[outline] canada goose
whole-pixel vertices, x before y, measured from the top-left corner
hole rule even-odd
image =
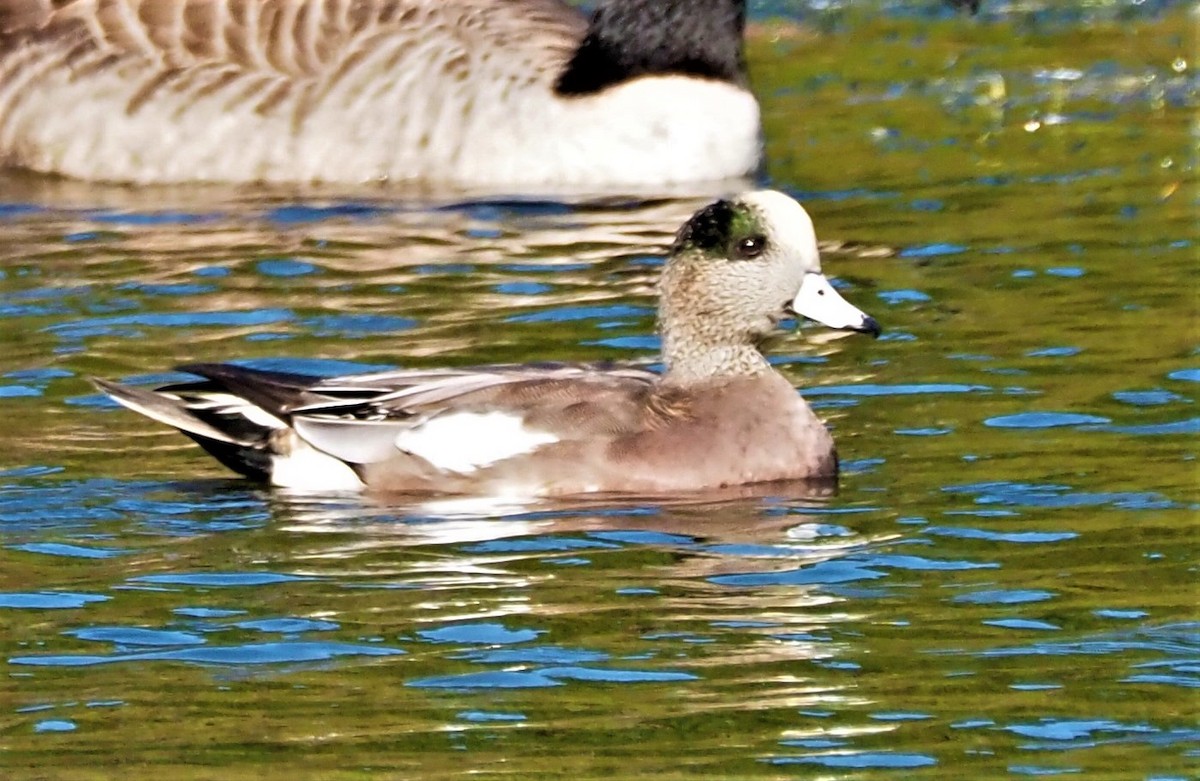
[[[0,0],[0,162],[88,180],[144,183],[217,182],[360,182],[386,180],[489,189],[646,186],[745,177],[757,168],[761,147],[759,108],[747,85],[743,54],[744,0],[607,0],[588,18],[559,0]]]

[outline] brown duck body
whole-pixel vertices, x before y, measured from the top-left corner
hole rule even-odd
[[[739,484],[804,479],[836,480],[838,464],[833,440],[824,424],[784,378],[772,372],[750,377],[714,379],[685,388],[628,379],[619,385],[599,388],[587,381],[571,383],[569,388],[522,388],[517,394],[532,392],[539,401],[529,406],[490,402],[485,408],[518,414],[529,429],[553,433],[555,441],[460,477],[445,474],[405,453],[362,468],[363,482],[376,489],[401,492],[441,490],[539,495],[571,495],[599,492],[654,494],[722,488]]]

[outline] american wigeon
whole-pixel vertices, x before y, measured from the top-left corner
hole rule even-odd
[[[822,274],[812,222],[800,204],[780,192],[758,190],[698,210],[679,230],[659,282],[663,374],[640,369],[569,365],[497,366],[476,369],[402,370],[325,379],[214,363],[181,367],[206,379],[148,390],[97,380],[97,385],[124,406],[182,431],[234,471],[281,486],[306,489],[542,496],[610,492],[671,493],[770,481],[836,478],[838,462],[831,434],[788,381],[770,366],[759,348],[789,310],[835,328],[879,334],[879,324],[842,298]]]
[[[0,162],[84,179],[148,183],[203,181],[331,182],[412,181],[479,188],[652,186],[746,176],[755,170],[760,156],[760,108],[747,87],[743,54],[744,0],[605,0],[590,18],[557,0],[0,0]]]

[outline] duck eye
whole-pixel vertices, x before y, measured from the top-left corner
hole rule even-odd
[[[738,258],[747,259],[758,257],[766,249],[766,238],[760,235],[754,235],[739,240],[737,244],[736,251]]]

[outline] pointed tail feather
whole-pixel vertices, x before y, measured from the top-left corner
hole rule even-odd
[[[271,476],[271,454],[264,449],[264,440],[260,437],[238,436],[235,432],[222,430],[196,416],[183,399],[163,393],[124,385],[91,376],[89,380],[101,390],[123,406],[156,421],[180,430],[221,463],[234,471],[251,478],[267,481]]]
[[[99,378],[89,377],[88,379],[101,390],[123,406],[161,423],[178,429],[186,433],[228,444],[241,445],[249,445],[253,443],[236,438],[198,418],[189,411],[185,403],[179,399],[152,391],[124,385]]]

